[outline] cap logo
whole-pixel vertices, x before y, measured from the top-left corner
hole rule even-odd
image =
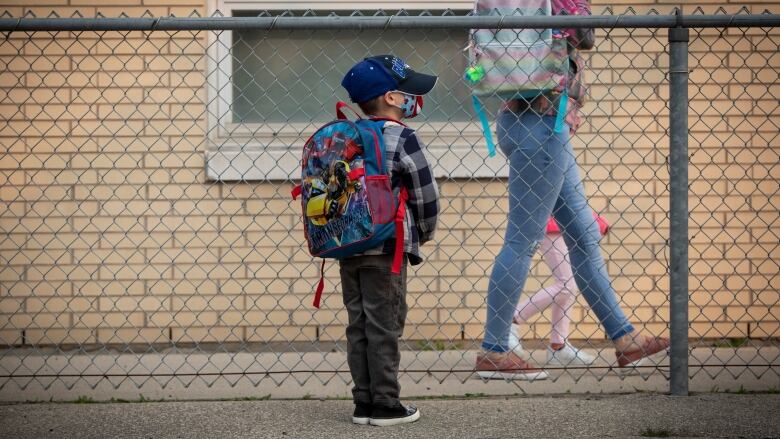
[[[404,61],[397,57],[393,57],[392,62],[392,70],[402,79],[406,79],[406,68],[408,68]]]

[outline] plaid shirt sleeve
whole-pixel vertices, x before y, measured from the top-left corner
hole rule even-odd
[[[433,239],[440,207],[439,205],[438,188],[433,175],[433,171],[426,157],[422,146],[416,134],[411,129],[404,129],[403,138],[397,151],[397,166],[400,173],[403,186],[407,189],[409,198],[407,204],[418,232],[420,245]]]

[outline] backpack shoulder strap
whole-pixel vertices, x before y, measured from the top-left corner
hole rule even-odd
[[[368,175],[372,175],[377,174],[381,175],[386,173],[384,160],[385,154],[385,145],[383,135],[383,131],[384,121],[377,121],[369,119],[361,119],[355,122],[360,129],[363,140],[364,154],[366,161],[367,171]]]
[[[357,120],[362,120],[361,115],[353,108],[346,103],[342,101],[338,101],[336,105],[336,111],[337,119],[342,120],[346,120],[348,119],[343,111],[345,108],[351,111],[357,116]]]
[[[406,214],[406,203],[408,199],[408,193],[405,187],[402,186],[399,193],[398,206],[394,220],[395,234],[395,247],[391,272],[394,274],[400,274],[403,261],[405,239],[404,232],[404,221]]]

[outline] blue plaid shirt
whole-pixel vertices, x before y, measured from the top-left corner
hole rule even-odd
[[[391,182],[394,193],[398,195],[401,187],[405,187],[408,193],[406,216],[404,223],[405,230],[404,239],[404,250],[408,257],[411,265],[417,265],[423,261],[419,246],[433,239],[440,208],[437,185],[433,175],[433,171],[425,155],[423,147],[414,130],[392,121],[387,121],[383,129],[385,150],[386,169],[390,169]],[[364,252],[363,255],[393,254],[395,249],[395,239],[389,239],[381,246]]]

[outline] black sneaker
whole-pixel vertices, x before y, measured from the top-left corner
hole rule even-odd
[[[399,405],[392,407],[374,406],[370,420],[370,424],[376,426],[389,426],[414,422],[418,420],[420,416],[420,411],[413,405],[405,406],[399,403]]]
[[[354,424],[364,425],[368,425],[370,416],[372,412],[372,405],[364,403],[355,403],[355,409],[353,413],[352,420]]]

